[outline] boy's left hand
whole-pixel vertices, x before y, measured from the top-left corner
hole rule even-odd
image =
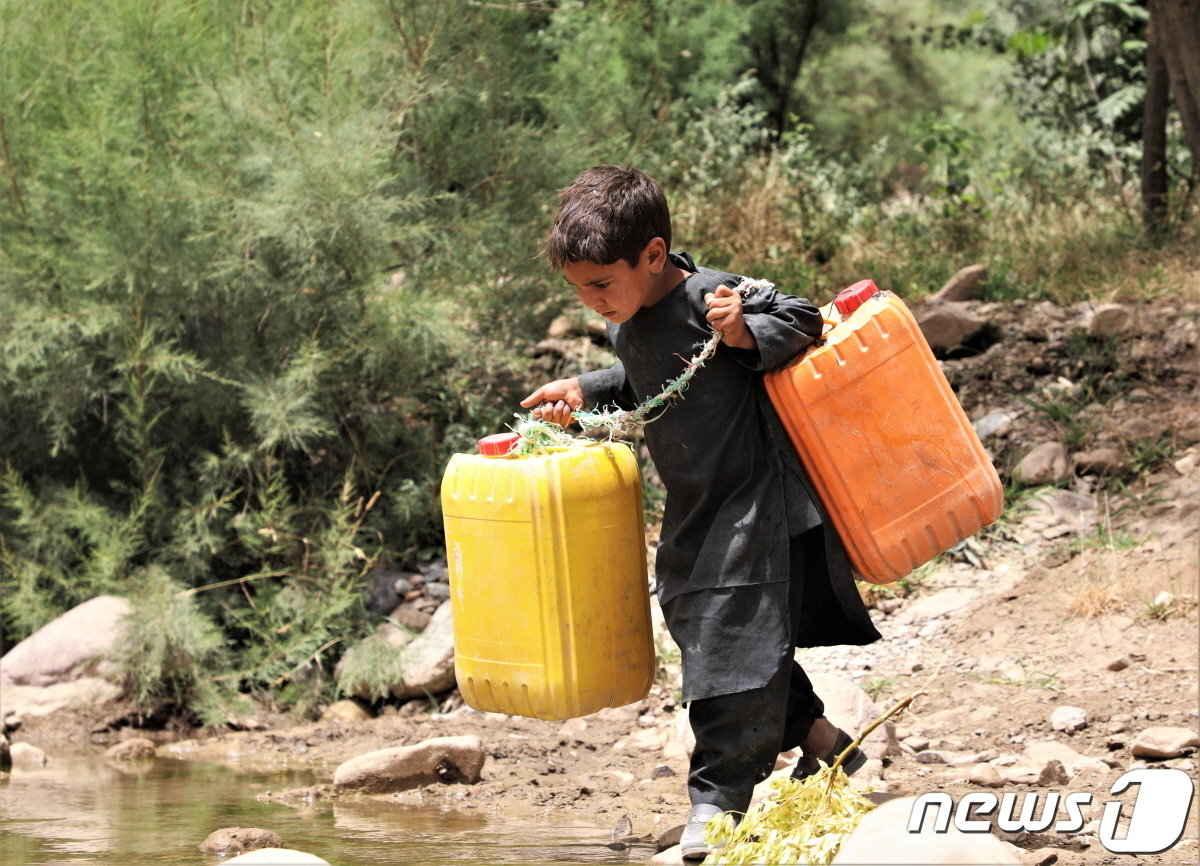
[[[706,319],[711,328],[722,333],[722,340],[725,344],[736,348],[751,349],[757,348],[757,343],[753,335],[746,326],[743,314],[742,296],[727,286],[722,285],[713,293],[705,294],[704,299],[708,307]]]

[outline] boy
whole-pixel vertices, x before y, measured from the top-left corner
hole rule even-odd
[[[823,717],[823,706],[793,654],[796,646],[868,643],[880,638],[857,592],[843,547],[831,529],[767,397],[761,374],[790,361],[821,335],[820,310],[804,300],[767,289],[744,299],[733,290],[740,278],[697,267],[687,254],[670,252],[671,222],[664,194],[650,178],[633,168],[598,166],[583,173],[564,191],[543,251],[587,306],[607,318],[609,336],[620,362],[615,367],[545,384],[520,403],[542,419],[566,426],[574,409],[614,404],[630,409],[676,376],[717,329],[723,344],[682,395],[645,427],[646,442],[667,494],[656,564],[656,591],[670,632],[682,652],[684,698],[696,741],[687,782],[692,807],[680,842],[685,859],[701,859],[711,851],[702,838],[705,822],[722,811],[745,813],[755,784],[770,774],[779,752],[800,746],[804,753],[792,775],[803,777],[817,771],[817,759],[830,763],[851,739]],[[843,762],[847,773],[859,769],[866,757],[857,749]]]

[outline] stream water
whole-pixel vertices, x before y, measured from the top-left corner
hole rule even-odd
[[[218,865],[222,859],[201,853],[198,846],[212,831],[224,827],[260,827],[279,833],[287,847],[312,853],[337,866],[428,864],[538,864],[643,862],[653,849],[618,852],[608,849],[609,824],[552,823],[431,808],[414,808],[379,802],[321,803],[301,809],[255,798],[257,794],[310,784],[315,780],[305,772],[262,775],[235,772],[216,765],[160,759],[123,767],[97,760],[54,760],[45,767],[0,774],[0,865],[5,866],[65,866],[70,863],[103,866],[152,866],[156,864]]]

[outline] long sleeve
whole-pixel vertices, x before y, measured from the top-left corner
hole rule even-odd
[[[623,363],[618,362],[610,368],[583,373],[578,376],[579,384],[588,408],[595,409],[612,406],[623,409],[633,409],[637,402],[630,388]]]
[[[743,313],[746,325],[756,340],[758,350],[733,350],[733,356],[737,361],[750,369],[768,371],[778,368],[789,362],[814,343],[821,336],[823,321],[819,309],[805,299],[781,293],[773,289],[759,291],[744,300]]]

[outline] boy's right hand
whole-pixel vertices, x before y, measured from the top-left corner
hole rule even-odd
[[[532,415],[541,420],[557,424],[564,427],[571,423],[573,411],[580,408],[585,404],[578,378],[555,380],[542,386],[520,402],[521,407],[532,408]]]

